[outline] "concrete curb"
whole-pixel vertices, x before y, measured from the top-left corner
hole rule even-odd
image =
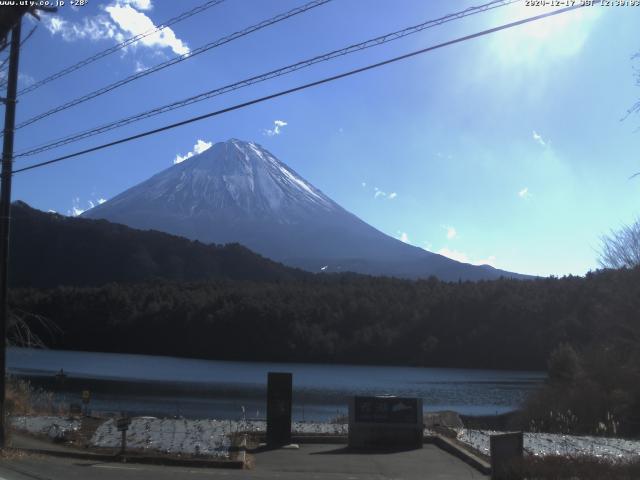
[[[245,448],[238,448],[242,460],[214,460],[178,458],[148,456],[126,455],[112,455],[87,452],[79,452],[55,450],[31,449],[27,448],[13,448],[14,451],[35,454],[94,461],[105,462],[111,462],[147,464],[157,465],[205,468],[213,468],[244,469],[246,457],[244,453]]]
[[[316,434],[295,434],[291,436],[291,443],[300,444],[348,444],[348,437],[344,435]],[[257,436],[259,443],[266,443],[266,438],[263,436]]]
[[[487,475],[491,474],[491,465],[483,459],[467,450],[459,445],[453,440],[441,435],[424,436],[424,443],[430,443],[435,445],[439,448],[457,457],[483,474]]]
[[[342,435],[338,436],[322,435],[291,435],[292,443],[305,444],[348,444],[347,436]]]

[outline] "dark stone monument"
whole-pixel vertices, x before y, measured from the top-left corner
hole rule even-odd
[[[268,372],[267,400],[267,431],[266,440],[268,446],[279,446],[291,444],[291,426],[292,404],[292,373],[286,373]]]
[[[411,449],[422,448],[423,440],[423,417],[422,398],[404,398],[392,396],[374,396],[370,397],[353,397],[349,404],[349,431],[348,442],[350,447],[359,448]]]
[[[514,432],[512,433],[498,434],[490,436],[490,448],[492,475],[492,479],[497,480],[513,480],[521,478],[518,473],[519,468],[523,458],[523,432]]]

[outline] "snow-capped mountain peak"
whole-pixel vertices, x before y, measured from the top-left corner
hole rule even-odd
[[[295,171],[257,143],[230,139],[170,167],[108,201],[85,212],[83,217],[104,219],[141,229],[154,229],[209,243],[238,242],[259,253],[276,260],[313,271],[351,271],[412,277],[434,275],[448,279],[471,278],[495,278],[504,273],[460,263],[404,243],[381,232],[342,208]]]
[[[311,213],[326,213],[342,209],[319,190],[257,143],[232,139],[225,142],[216,143],[210,148],[163,171],[144,182],[124,192],[105,204],[91,210],[86,216],[95,217],[109,210],[135,204],[137,208],[152,209],[160,208],[173,215],[186,216],[210,215],[241,216],[264,220],[269,219],[278,223],[296,223],[300,218]]]
[[[173,186],[173,190],[184,191],[185,185],[189,185],[193,203],[205,207],[235,206],[247,213],[285,213],[289,210],[298,210],[302,207],[329,211],[339,207],[327,197],[288,166],[281,162],[262,146],[253,142],[232,139],[214,145],[203,153],[194,156],[160,174],[170,177],[180,176],[179,184]]]

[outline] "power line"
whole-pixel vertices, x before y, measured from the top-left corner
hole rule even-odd
[[[38,27],[37,23],[36,25],[34,25],[34,26],[20,43],[20,47],[24,46],[26,43],[35,32]],[[8,65],[5,67],[10,58],[9,54],[0,65],[0,71],[3,70],[8,69]]]
[[[7,64],[9,60],[9,56],[7,56],[2,62],[0,65],[0,73],[3,73],[7,71],[8,69]],[[4,79],[0,83],[0,87],[7,83]]]
[[[185,125],[257,104],[283,96],[354,75],[400,61],[441,48],[484,36],[521,25],[564,13],[584,7],[584,3],[541,14],[505,24],[451,40],[379,62],[305,84],[215,111],[178,122],[106,143],[90,148],[14,170],[14,174],[38,168],[97,151],[159,133]],[[596,0],[594,4],[600,3]]]
[[[20,43],[20,47],[24,46],[29,39],[34,33],[39,25],[35,25]],[[6,65],[10,58],[10,55],[4,59],[2,63],[0,63],[0,73],[4,72],[8,69],[8,65]],[[8,80],[4,79],[0,82],[0,88],[6,85]]]
[[[306,4],[270,18],[247,28],[216,40],[184,54],[176,56],[169,60],[132,75],[54,108],[29,119],[17,125],[15,129],[19,129],[36,122],[42,119],[97,97],[138,79],[179,63],[200,54],[267,27],[332,1],[333,0],[314,0]]]
[[[290,73],[315,64],[389,42],[424,30],[451,21],[517,2],[522,0],[495,0],[477,7],[471,7],[465,10],[447,15],[443,17],[390,33],[309,59],[212,90],[200,94],[115,121],[105,125],[67,136],[47,144],[43,144],[18,154],[16,157],[29,156],[78,141],[99,134],[163,113],[199,102],[226,93]]]
[[[22,40],[20,44],[20,47],[23,47],[34,33],[38,27],[38,25],[36,24]]]
[[[65,76],[98,60],[127,47],[149,36],[159,32],[175,24],[202,12],[219,4],[226,0],[209,0],[209,1],[168,20],[160,24],[154,28],[129,38],[111,47],[101,51],[55,73],[19,91],[17,95],[22,95],[33,91],[53,81]]]
[[[54,141],[34,147],[17,154],[16,157],[24,157],[33,155],[72,143],[139,121],[221,95],[306,68],[318,63],[327,61],[359,51],[384,44],[422,31],[445,23],[514,3],[520,2],[522,0],[494,0],[488,3],[443,16],[437,19],[426,21],[420,24],[380,36],[308,59],[259,75],[252,77],[189,97],[185,99],[168,104],[90,129],[58,139]]]

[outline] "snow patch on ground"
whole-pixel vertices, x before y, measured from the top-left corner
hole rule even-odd
[[[149,417],[133,418],[126,435],[128,449],[157,451],[172,454],[186,454],[228,457],[231,442],[228,436],[232,431],[228,421],[213,420],[160,419]],[[110,419],[98,427],[90,442],[92,447],[119,448],[121,444],[122,433],[118,431],[114,419]]]
[[[569,456],[591,456],[610,459],[616,459],[635,460],[640,459],[640,441],[612,438],[541,433],[524,433],[524,448],[526,454],[538,456],[554,455]],[[469,445],[484,454],[489,455],[489,439],[490,435],[501,433],[493,431],[464,429],[458,432],[458,440]]]
[[[27,432],[33,434],[43,434],[48,435],[55,433],[58,435],[77,430],[80,428],[80,420],[76,419],[71,419],[60,416],[16,416],[11,418],[11,424],[15,429]]]
[[[161,419],[153,417],[137,417],[132,419],[127,435],[127,448],[177,454],[203,455],[228,458],[231,445],[230,435],[238,433],[247,432],[266,432],[266,421]],[[524,446],[526,454],[540,456],[550,455],[579,456],[584,455],[610,459],[640,460],[640,440],[629,440],[612,438],[541,433],[524,433]],[[80,429],[82,421],[59,416],[16,416],[11,419],[11,425],[16,429],[30,433],[55,437]],[[298,434],[319,434],[348,435],[348,424],[321,422],[292,422],[292,432]],[[90,443],[93,447],[120,448],[122,434],[117,429],[113,418],[102,423],[95,432]],[[458,433],[458,440],[489,456],[489,436],[502,432],[462,429]],[[425,429],[426,436],[434,433]]]
[[[150,450],[173,454],[185,454],[227,457],[231,446],[230,434],[246,432],[266,432],[266,421],[200,420],[172,419],[161,419],[150,417],[134,417],[127,433],[127,449]],[[91,440],[91,446],[107,448],[119,448],[121,444],[121,432],[117,431],[115,420],[111,419],[101,425],[94,434]],[[333,424],[314,422],[293,422],[291,430],[295,433],[320,434],[334,434],[345,435],[347,431],[347,424]]]
[[[323,434],[346,435],[348,434],[348,424],[336,423],[306,422],[292,422],[292,430],[294,433],[315,434]]]

